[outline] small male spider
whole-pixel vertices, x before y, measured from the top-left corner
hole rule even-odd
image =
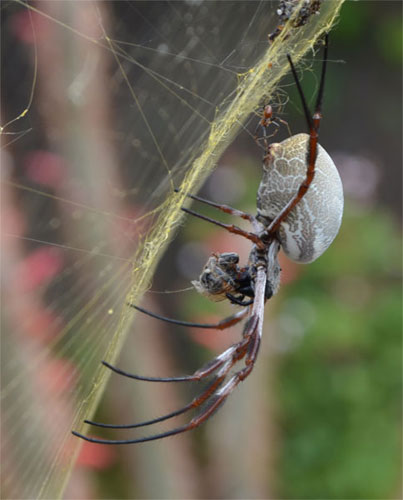
[[[262,117],[256,127],[255,132],[254,138],[259,147],[263,147],[265,152],[269,149],[268,139],[275,136],[279,129],[280,123],[284,125],[288,128],[290,135],[291,135],[290,129],[287,122],[276,116],[275,117],[273,109],[270,104],[266,104],[263,108]],[[267,131],[271,123],[277,127],[274,132],[267,136]],[[259,138],[257,134],[260,127],[262,130],[262,137]],[[264,146],[260,145],[260,141],[263,141]]]
[[[287,56],[303,107],[309,134],[298,134],[278,143],[268,144],[263,157],[263,177],[258,190],[256,216],[188,194],[192,199],[249,221],[254,232],[246,231],[234,225],[222,223],[186,208],[181,208],[186,212],[248,239],[253,243],[246,267],[239,266],[239,256],[235,253],[213,254],[208,260],[198,280],[193,282],[196,290],[213,300],[228,300],[242,307],[238,312],[216,324],[198,324],[163,317],[131,304],[134,308],[155,318],[175,324],[210,329],[224,330],[246,319],[241,339],[191,375],[178,377],[152,377],[130,374],[103,361],[104,365],[116,373],[137,380],[156,382],[175,382],[209,380],[206,386],[191,402],[182,408],[157,418],[135,424],[119,425],[105,424],[87,420],[85,422],[94,426],[118,429],[129,429],[147,426],[170,419],[193,409],[201,409],[188,423],[164,432],[133,439],[111,440],[88,437],[73,430],[73,434],[90,442],[106,444],[127,444],[151,441],[190,431],[204,422],[221,406],[237,385],[251,373],[255,363],[261,341],[265,302],[278,291],[280,280],[280,267],[278,261],[278,253],[281,247],[287,256],[297,262],[308,263],[316,259],[329,247],[340,227],[343,209],[343,196],[342,185],[336,168],[331,158],[318,143],[318,132],[321,119],[321,107],[327,62],[328,40],[326,35],[321,78],[314,113],[311,117],[292,59]],[[232,374],[230,370],[243,360],[245,364]],[[267,123],[262,120],[261,125],[266,128]],[[270,118],[264,114],[263,119]]]

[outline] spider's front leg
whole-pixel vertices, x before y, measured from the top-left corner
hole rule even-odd
[[[107,424],[86,420],[87,424],[100,427],[123,429],[142,427],[165,421],[194,409],[201,408],[200,412],[186,424],[168,431],[134,439],[110,440],[90,437],[73,430],[74,435],[88,441],[103,444],[132,444],[146,442],[160,439],[189,431],[197,427],[207,420],[224,402],[236,386],[250,374],[255,363],[261,340],[267,276],[267,271],[271,265],[262,265],[262,260],[266,263],[266,253],[264,252],[256,256],[257,269],[255,287],[255,295],[251,314],[244,327],[242,339],[202,367],[192,375],[177,377],[150,377],[131,374],[115,367],[104,361],[105,366],[120,375],[139,380],[155,382],[175,382],[198,381],[211,377],[211,381],[204,390],[187,405],[179,409],[162,416],[141,423],[119,425]],[[246,366],[237,372],[226,382],[232,368],[244,358]],[[235,257],[232,255],[223,260],[227,264],[234,263]],[[268,250],[267,255],[270,260],[271,248],[277,248],[277,244],[272,244]]]
[[[213,329],[224,330],[238,323],[243,319],[244,319],[248,310],[240,311],[230,316],[223,319],[216,323],[200,323],[184,321],[166,317],[160,315],[136,305],[129,302],[127,305],[149,316],[154,318],[165,322],[182,326],[199,328],[206,329]]]
[[[224,401],[229,394],[226,383],[221,393],[220,388],[234,365],[246,356],[250,358],[252,352],[258,352],[255,347],[257,336],[256,331],[260,323],[258,318],[252,316],[245,325],[243,339],[206,364],[192,375],[188,376],[171,378],[145,377],[127,373],[104,362],[104,365],[121,375],[136,379],[157,382],[177,382],[201,380],[211,375],[212,379],[205,389],[186,406],[160,417],[147,421],[134,424],[127,424],[121,425],[105,424],[88,420],[84,422],[94,426],[121,429],[135,428],[147,426],[164,421],[185,413],[193,409],[202,408],[199,414],[184,425],[164,432],[134,439],[112,440],[89,437],[76,431],[71,432],[76,436],[90,442],[101,444],[132,444],[146,442],[160,439],[189,431],[203,423]],[[251,368],[246,367],[250,373]]]

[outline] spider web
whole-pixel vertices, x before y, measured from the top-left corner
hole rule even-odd
[[[239,131],[247,125],[265,95],[269,97],[289,68],[284,54],[291,51],[296,62],[333,23],[343,0],[322,3],[321,12],[296,31],[288,26],[270,47],[266,36],[276,28],[275,4],[267,2],[38,2],[29,5],[19,1],[2,5],[4,47],[3,78],[16,92],[3,109],[3,174],[2,179],[3,247],[2,442],[2,484],[4,498],[58,498],[63,494],[82,442],[70,435],[72,428],[83,432],[83,418],[91,418],[103,393],[109,373],[99,365],[102,358],[114,364],[135,316],[126,302],[138,303],[151,281],[152,273],[182,219],[183,195],[174,194],[173,188],[195,193]],[[13,67],[13,51],[24,63],[19,74]]]

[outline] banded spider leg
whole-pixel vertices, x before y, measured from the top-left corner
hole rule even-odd
[[[256,294],[261,300],[255,300],[251,315],[244,327],[242,340],[235,344],[190,376],[168,378],[150,377],[145,377],[132,374],[120,370],[105,362],[103,364],[117,373],[134,379],[161,382],[201,381],[209,376],[213,376],[212,380],[202,392],[187,405],[180,409],[151,420],[134,424],[119,425],[107,424],[86,420],[85,423],[99,427],[119,429],[123,429],[143,427],[164,421],[185,413],[193,409],[201,408],[200,412],[190,420],[188,424],[161,433],[135,439],[121,440],[112,440],[88,437],[73,430],[73,434],[90,442],[101,444],[132,444],[146,442],[160,439],[189,431],[197,427],[207,420],[223,403],[236,386],[249,375],[253,368],[259,348],[262,333],[264,302],[264,289],[266,281],[266,274],[264,268],[259,268],[257,282]],[[226,383],[222,385],[233,366],[245,357],[245,367],[235,373]]]

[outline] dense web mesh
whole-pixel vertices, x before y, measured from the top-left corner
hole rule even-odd
[[[286,26],[271,45],[267,37],[278,25],[275,2],[69,2],[6,3],[2,7],[3,39],[3,156],[2,160],[3,266],[2,431],[2,485],[5,498],[55,498],[62,495],[81,442],[70,434],[72,428],[83,432],[83,419],[92,417],[106,384],[108,372],[100,367],[100,360],[116,361],[135,313],[126,302],[137,302],[150,284],[153,271],[182,219],[183,192],[196,192],[241,128],[252,136],[257,111],[263,98],[268,99],[289,68],[285,55],[290,51],[296,63],[334,23],[342,1],[323,2],[320,11],[298,29]],[[180,188],[182,195],[174,194],[174,187]]]

